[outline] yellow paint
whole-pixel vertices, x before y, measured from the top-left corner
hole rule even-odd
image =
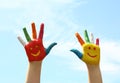
[[[40,50],[35,54],[31,53],[32,56],[39,56],[40,54]]]
[[[87,43],[83,45],[83,55],[82,59],[85,63],[90,64],[99,64],[100,58],[100,50],[99,46],[91,43]]]

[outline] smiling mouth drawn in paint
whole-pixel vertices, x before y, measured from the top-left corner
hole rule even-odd
[[[39,56],[40,54],[40,49],[36,54],[32,53],[30,54],[33,56]]]
[[[90,46],[88,46],[88,50],[87,55],[90,57],[94,58],[98,55],[93,54],[95,53],[93,52],[97,50],[96,47]],[[89,52],[92,51],[93,53]]]
[[[94,55],[94,56],[88,53],[87,54],[87,55],[93,58],[94,58],[98,55]]]
[[[38,45],[34,46],[36,47],[31,47],[30,49],[32,57],[33,56],[39,56],[41,52],[40,53],[40,49]],[[35,53],[35,51],[36,51],[36,52]]]

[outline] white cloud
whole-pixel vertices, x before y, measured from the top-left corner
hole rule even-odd
[[[120,70],[120,65],[119,67],[120,63],[118,66],[118,64],[110,63],[105,63],[103,64],[102,62],[101,69],[103,73],[105,73],[118,74]]]
[[[4,0],[0,1],[0,8],[17,8],[21,6],[24,2],[28,1],[30,0]]]
[[[71,3],[75,1],[73,0],[51,0],[52,2],[65,4],[66,3]]]
[[[73,10],[73,7],[76,6],[83,4],[87,3],[85,2],[87,1],[79,1],[79,2],[76,0],[50,0],[52,1],[46,0],[36,0],[32,1],[26,0],[10,0],[12,1],[7,0],[4,0],[0,1],[0,9],[5,10],[2,12],[3,16],[1,16],[1,21],[2,23],[0,25],[4,27],[5,28],[0,28],[0,31],[11,30],[11,29],[13,30],[17,28],[21,28],[32,21],[39,22],[47,22],[49,25],[49,27],[52,27],[51,25],[52,24],[56,25],[56,26],[52,26],[55,27],[55,28],[59,26],[59,27],[63,27],[64,29],[64,26],[61,26],[65,24],[69,26],[74,25],[74,29],[77,25],[74,24],[69,17],[70,16],[65,16],[68,15],[69,11],[70,10],[68,9]],[[66,11],[65,13],[67,14],[61,14],[64,13],[65,10]],[[71,6],[71,8],[67,8],[70,6]],[[54,28],[51,28],[51,30],[52,29]],[[8,14],[9,12],[9,16]],[[37,22],[36,24],[38,24]],[[69,5],[66,5],[67,4]],[[59,11],[60,10],[62,11]],[[63,19],[60,19],[61,18]],[[62,24],[59,24],[60,23]]]
[[[120,46],[119,41],[104,41],[106,42],[101,42],[101,57],[105,58],[109,58],[106,60],[109,61],[111,60],[120,62],[119,58],[120,58],[119,54],[120,48]]]
[[[120,59],[119,61],[120,57],[119,53],[120,49],[120,46],[119,41],[104,41],[106,42],[101,42],[101,65],[102,71],[109,72],[111,72],[109,71],[116,73],[114,72],[119,72],[120,68]]]
[[[54,6],[52,5],[61,5],[72,4],[78,6],[76,5],[86,4],[87,2],[88,1],[80,0],[82,1],[72,0],[36,0],[32,1],[28,0],[10,0],[12,1],[8,0],[1,0],[0,3],[0,8],[22,8],[20,7],[24,8],[26,6],[31,5],[32,7],[30,8],[33,8],[37,6],[38,7],[42,6],[40,5],[45,5],[46,7],[46,3],[48,5]],[[32,6],[33,5],[35,6]]]

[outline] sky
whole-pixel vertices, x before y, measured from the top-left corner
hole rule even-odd
[[[119,76],[120,78],[120,53],[119,55],[120,47],[120,37],[119,39],[120,31],[120,0],[10,0],[0,0],[0,39],[1,37],[0,46],[0,53],[1,51],[0,58],[0,83],[24,83],[26,78],[26,74],[28,66],[28,60],[25,51],[23,47],[18,40],[17,37],[19,34],[25,40],[22,29],[24,27],[26,27],[30,35],[31,33],[31,23],[34,22],[36,23],[37,32],[39,32],[39,27],[41,23],[45,23],[44,38],[44,45],[45,47],[49,46],[52,42],[56,42],[58,43],[51,51],[47,57],[43,60],[42,69],[41,79],[41,83],[88,83],[88,75],[86,66],[84,62],[83,62],[77,57],[72,53],[69,50],[73,48],[80,49],[78,50],[83,51],[74,34],[78,31],[83,38],[83,33],[86,28],[90,34],[91,31],[97,39],[97,36],[100,40],[101,56],[100,62],[100,66],[103,80],[104,83],[120,83]]]

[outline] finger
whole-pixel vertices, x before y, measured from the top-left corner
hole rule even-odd
[[[26,45],[25,41],[19,36],[17,37],[21,44],[24,46]]]
[[[87,30],[84,31],[85,40],[87,43],[91,43],[90,42],[88,35]]]
[[[71,49],[70,51],[77,55],[78,57],[78,58],[82,59],[83,54],[79,51],[76,49]]]
[[[90,39],[91,43],[94,43],[94,37],[93,33],[90,33]]]
[[[85,43],[79,34],[80,33],[77,33],[75,34],[80,44],[83,45]]]
[[[24,34],[28,42],[32,40],[31,39],[26,29],[27,28],[23,28]]]
[[[41,40],[43,39],[44,29],[44,24],[42,23],[40,27],[40,30],[38,39],[42,39]]]
[[[55,43],[50,44],[48,48],[46,50],[46,55],[49,54],[49,53],[54,46],[58,44],[54,42]]]
[[[99,38],[97,38],[96,41],[96,45],[100,46],[99,45]]]
[[[33,23],[31,24],[32,28],[32,35],[33,39],[36,39],[37,37],[36,28],[35,27],[35,23]]]

